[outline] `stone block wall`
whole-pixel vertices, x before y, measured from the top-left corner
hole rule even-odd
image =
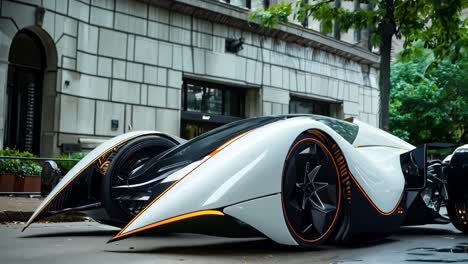
[[[79,137],[108,138],[135,129],[151,129],[179,135],[180,129],[181,89],[183,76],[187,74],[258,87],[261,102],[249,115],[288,114],[291,93],[334,100],[342,102],[342,117],[354,116],[373,125],[378,125],[378,108],[377,69],[359,63],[322,50],[305,47],[189,16],[133,0],[0,0],[1,5],[0,34],[0,126],[0,145],[3,138],[5,88],[9,46],[15,33],[22,28],[34,24],[35,5],[43,5],[46,9],[43,28],[53,39],[58,51],[57,93],[59,109],[59,118],[56,129],[58,146],[64,142],[75,142]],[[244,49],[237,54],[225,53],[224,42],[227,37],[245,39]],[[118,130],[111,130],[112,119],[120,121]]]

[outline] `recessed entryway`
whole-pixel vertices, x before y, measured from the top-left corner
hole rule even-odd
[[[33,26],[21,30],[17,32],[12,41],[10,48],[6,97],[7,109],[7,114],[5,124],[5,147],[15,148],[22,151],[29,151],[35,154],[51,154],[52,149],[41,149],[41,143],[44,139],[45,134],[53,134],[54,118],[54,102],[55,92],[57,57],[55,46],[53,41],[47,33],[39,27]],[[44,133],[46,131],[53,133]]]

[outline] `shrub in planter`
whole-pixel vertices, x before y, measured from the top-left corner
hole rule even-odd
[[[62,174],[63,175],[64,175],[73,167],[78,163],[78,161],[82,159],[88,153],[80,152],[75,152],[77,153],[63,154],[54,157],[61,160],[57,160],[56,162],[59,167],[60,167]]]
[[[37,162],[29,160],[11,159],[0,159],[0,192],[40,192],[40,177],[42,170],[41,165]],[[22,152],[15,149],[7,148],[0,150],[0,156],[27,157],[35,157],[34,155],[28,152]]]

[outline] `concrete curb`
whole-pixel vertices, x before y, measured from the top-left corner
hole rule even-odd
[[[75,212],[69,212],[53,216],[43,219],[38,222],[74,222],[87,221],[90,219],[83,214]],[[0,222],[27,222],[33,213],[32,211],[10,211],[0,211]]]

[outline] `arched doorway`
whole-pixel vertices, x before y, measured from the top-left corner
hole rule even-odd
[[[41,144],[43,140],[44,128],[49,131],[53,120],[53,115],[45,119],[44,111],[53,114],[54,103],[50,100],[52,91],[52,97],[55,97],[56,61],[57,57],[54,42],[47,33],[39,27],[34,26],[20,30],[14,37],[11,44],[9,54],[9,62],[7,84],[7,111],[5,141],[5,146],[24,151],[29,151],[35,154],[43,154],[51,151],[45,151]]]

